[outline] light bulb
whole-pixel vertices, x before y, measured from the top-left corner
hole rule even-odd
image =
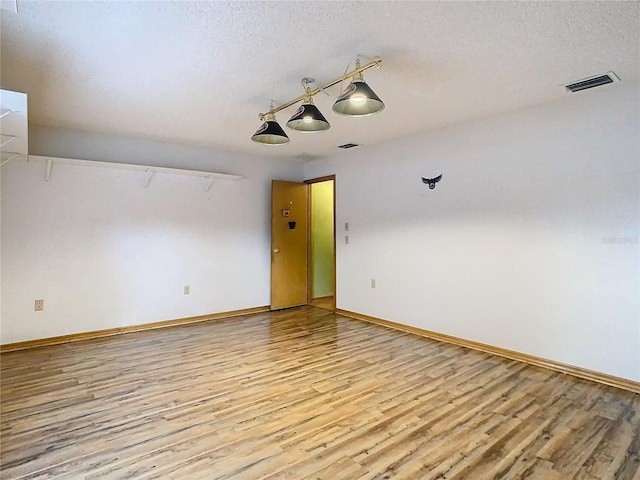
[[[351,102],[356,103],[362,103],[366,101],[366,98],[367,97],[358,95],[359,96],[353,96],[350,100]]]

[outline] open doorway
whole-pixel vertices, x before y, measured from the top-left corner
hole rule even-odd
[[[309,231],[308,266],[308,304],[333,311],[336,307],[335,212],[335,175],[305,181],[309,186],[309,216],[308,227]]]

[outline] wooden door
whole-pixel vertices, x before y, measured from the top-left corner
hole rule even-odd
[[[307,194],[308,188],[306,184],[273,180],[272,185],[271,244],[271,296],[270,305],[271,311],[306,304],[307,300]]]

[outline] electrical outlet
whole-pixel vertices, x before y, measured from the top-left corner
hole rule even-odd
[[[349,243],[349,236],[347,235],[345,235],[345,245],[348,245]]]
[[[35,311],[43,311],[44,307],[44,300],[42,299],[38,299],[36,300],[35,301]]]
[[[345,222],[345,231],[348,232],[349,230],[349,223],[347,222]]]
[[[370,283],[371,287],[372,288],[376,288],[376,281],[375,279],[371,279]]]
[[[185,295],[189,295],[190,293],[190,287],[189,285],[185,285],[183,288],[183,294]]]

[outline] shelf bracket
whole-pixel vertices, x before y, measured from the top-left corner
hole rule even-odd
[[[204,191],[205,193],[209,192],[209,191],[215,182],[215,179],[213,175],[210,175],[204,178]]]
[[[0,148],[3,147],[17,138],[17,137],[13,135],[1,134],[0,137],[5,137],[9,138],[7,140],[3,140],[1,144],[0,142]]]
[[[145,188],[149,188],[148,187],[153,177],[155,172],[154,171],[150,169],[146,169],[145,171],[146,175],[145,182]]]
[[[5,160],[0,163],[0,167],[4,165],[13,159],[17,156],[22,155],[19,153],[14,153],[7,159]],[[11,153],[13,152],[2,152],[5,153]]]
[[[51,173],[53,164],[53,162],[51,159],[47,159],[46,163],[45,174],[45,181],[49,181],[51,177]]]

